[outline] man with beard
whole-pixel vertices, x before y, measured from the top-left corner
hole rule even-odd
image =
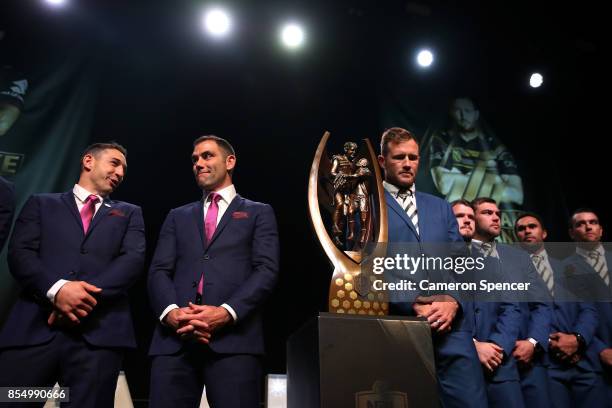
[[[440,198],[417,191],[414,184],[419,164],[419,146],[413,135],[405,129],[395,127],[386,130],[381,137],[381,149],[378,161],[384,172],[385,197],[388,209],[388,235],[390,243],[408,243],[414,249],[421,249],[429,244],[451,244],[464,242],[459,234],[456,220],[448,203]],[[421,296],[414,299],[392,299],[390,303],[390,313],[426,317],[432,329],[437,374],[443,407],[486,407],[486,396],[484,392],[484,383],[472,339],[472,321],[465,315],[461,304],[447,294],[440,294],[433,296]]]

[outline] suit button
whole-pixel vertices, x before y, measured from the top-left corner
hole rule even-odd
[[[203,260],[209,260],[210,258],[208,254],[206,254],[203,256]]]
[[[192,282],[192,286],[194,289],[197,285],[197,282],[195,281]]]
[[[80,252],[82,253],[80,254],[86,254],[89,252],[87,250],[82,248]]]

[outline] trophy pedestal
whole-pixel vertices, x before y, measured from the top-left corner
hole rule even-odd
[[[439,404],[432,345],[429,325],[421,319],[391,316],[382,317],[321,313],[318,317],[311,320],[289,338],[287,360],[288,408],[304,408],[383,407],[388,408],[427,407],[438,408]]]

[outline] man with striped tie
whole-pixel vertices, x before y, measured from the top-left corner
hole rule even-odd
[[[597,312],[594,304],[590,302],[575,302],[574,284],[567,281],[566,265],[548,254],[544,245],[547,232],[540,217],[534,213],[522,213],[515,222],[515,230],[517,237],[531,255],[532,262],[545,282],[548,290],[554,296],[552,321],[548,352],[544,357],[544,363],[547,367],[550,406],[566,407],[577,406],[602,406],[603,391],[600,374],[600,368],[596,348],[595,334],[598,323]],[[522,389],[525,393],[525,383]]]
[[[569,235],[576,244],[576,253],[567,260],[577,275],[588,281],[589,293],[595,301],[599,316],[599,322],[595,340],[604,377],[608,403],[612,405],[612,302],[612,292],[610,282],[610,268],[612,268],[612,254],[604,248],[601,242],[603,231],[599,218],[593,210],[586,208],[580,208],[573,212],[569,224]]]
[[[416,191],[415,183],[419,162],[419,145],[414,136],[405,129],[394,127],[384,131],[381,140],[381,152],[377,159],[384,172],[384,180],[385,196],[388,209],[388,235],[390,243],[404,243],[407,251],[416,250],[420,251],[429,243],[459,243],[463,246],[464,241],[459,232],[457,222],[448,202],[431,195]],[[472,320],[465,317],[463,305],[447,294],[439,294],[435,296],[411,298],[391,299],[389,311],[393,314],[419,316],[426,317],[432,328],[437,375],[443,407],[487,407],[483,377],[472,339]],[[451,275],[444,278],[455,279]]]
[[[532,337],[517,339],[513,353],[518,363],[521,386],[526,407],[547,406],[551,405],[547,367],[548,367],[547,351],[548,347],[548,341],[545,337],[539,341]],[[537,272],[542,281],[548,296],[552,297],[554,290],[554,278],[552,264],[556,266],[559,262],[548,256],[543,242],[547,235],[547,231],[542,227],[543,223],[536,213],[526,212],[519,215],[515,223],[515,232],[524,249],[526,249]],[[522,322],[528,325],[529,320]],[[526,317],[530,317],[530,313],[526,313]]]

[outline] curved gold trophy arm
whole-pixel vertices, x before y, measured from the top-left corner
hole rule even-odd
[[[385,295],[374,290],[370,289],[372,276],[363,276],[360,265],[361,253],[352,251],[344,252],[335,245],[326,228],[321,215],[319,201],[319,192],[320,166],[330,134],[327,130],[323,136],[317,148],[309,176],[308,194],[309,214],[315,232],[324,250],[334,267],[329,294],[329,311],[335,313],[341,313],[371,315],[386,315],[388,311],[388,303]],[[381,171],[378,165],[376,156],[369,140],[365,139],[376,182],[379,220],[376,242],[381,243],[387,242],[388,231],[387,224],[387,211],[382,183]]]

